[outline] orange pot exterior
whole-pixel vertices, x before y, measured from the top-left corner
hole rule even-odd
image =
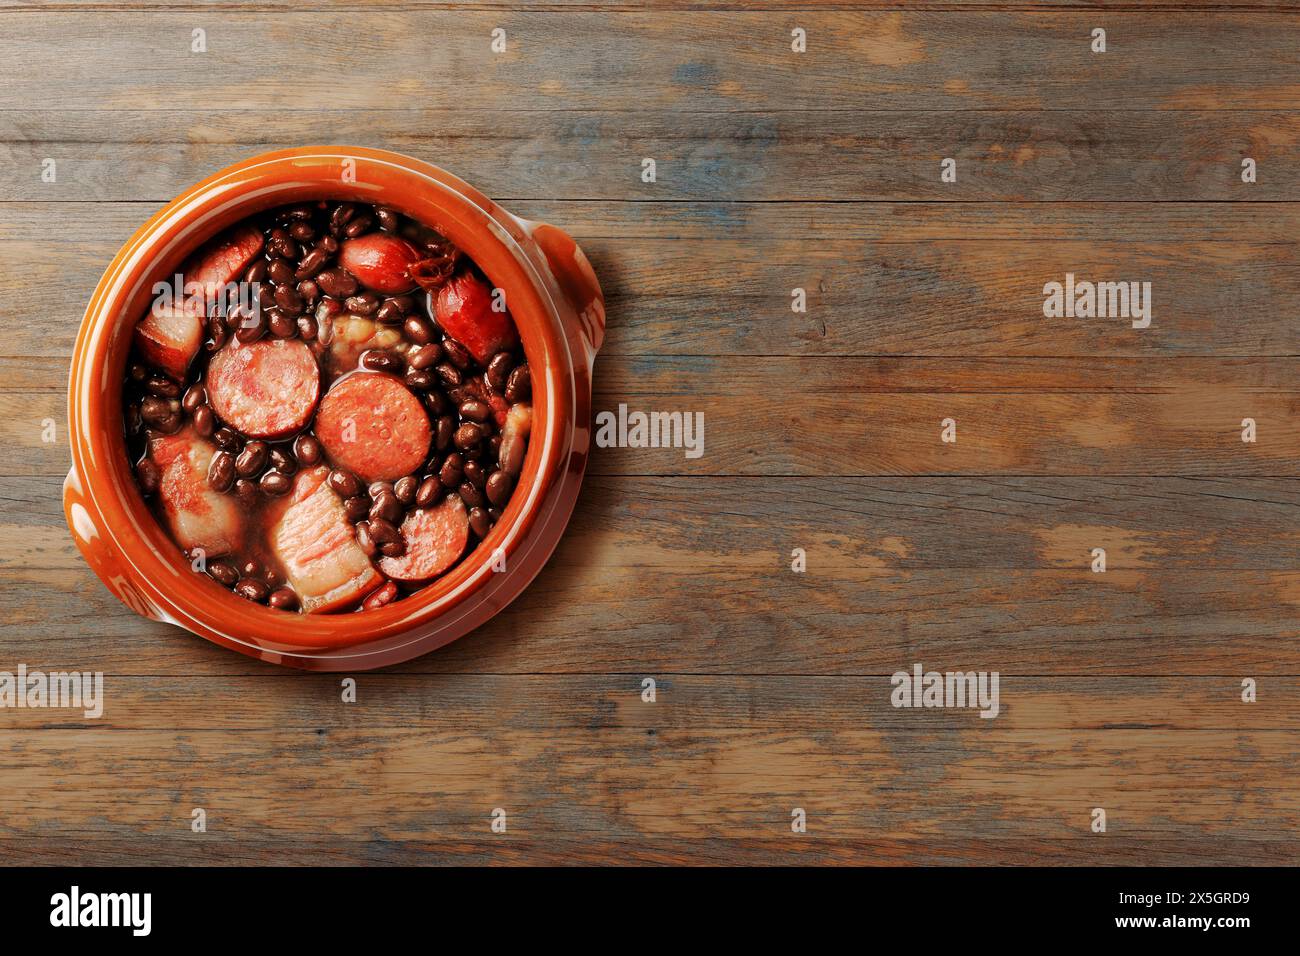
[[[177,625],[218,644],[267,661],[312,670],[362,670],[409,660],[455,640],[489,619],[523,591],[551,555],[572,513],[591,446],[591,369],[604,334],[604,303],[598,282],[581,249],[560,229],[516,218],[463,181],[434,166],[392,152],[358,147],[306,147],[267,153],[229,167],[183,193],[145,223],[115,256],[91,298],[75,344],[68,390],[72,464],[64,489],[64,510],[78,548],[107,588],[136,614]],[[307,199],[348,199],[388,205],[439,230],[466,252],[505,295],[521,337],[533,378],[534,427],[523,471],[505,513],[479,547],[443,577],[417,593],[376,610],[332,615],[287,614],[245,601],[194,570],[146,506],[135,485],[123,435],[121,389],[134,324],[150,302],[153,283],[167,278],[202,240],[262,209]]]

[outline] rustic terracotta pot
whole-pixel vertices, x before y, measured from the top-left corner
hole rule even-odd
[[[573,510],[591,442],[591,372],[604,333],[604,306],[599,284],[586,258],[570,237],[553,226],[520,220],[459,179],[434,166],[388,151],[348,147],[308,147],[267,153],[229,167],[186,191],[146,222],[117,253],[91,298],[75,344],[69,388],[69,418],[73,463],[63,490],[66,517],[80,551],[107,588],[134,612],[181,627],[228,648],[275,663],[315,670],[359,670],[405,661],[451,642],[488,620],[522,592],[552,553]],[[134,323],[149,304],[153,282],[167,278],[200,242],[256,211],[291,202],[329,197],[387,204],[439,230],[465,251],[506,295],[532,371],[535,421],[524,469],[506,511],[485,540],[452,571],[418,593],[377,610],[329,615],[286,614],[244,601],[194,570],[139,496],[127,457],[122,424],[121,386]],[[493,555],[504,555],[505,571],[493,571]]]

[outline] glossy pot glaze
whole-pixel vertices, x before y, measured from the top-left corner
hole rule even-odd
[[[313,670],[360,670],[401,662],[448,644],[489,619],[523,591],[553,552],[573,510],[591,445],[591,369],[604,332],[604,300],[590,264],[571,238],[554,226],[517,219],[463,181],[431,165],[388,151],[351,147],[307,147],[263,154],[228,168],[187,190],[145,223],[117,253],[91,298],[76,341],[67,398],[73,463],[64,487],[64,509],[77,546],[98,577],[128,608],[151,619],[175,624],[218,644],[271,662]],[[153,283],[168,278],[202,241],[257,211],[311,199],[343,199],[388,205],[444,233],[505,293],[533,374],[534,425],[523,473],[502,517],[476,549],[441,579],[404,599],[371,611],[320,616],[279,612],[241,599],[194,570],[140,497],[127,456],[122,421],[122,383],[134,325],[150,303]]]

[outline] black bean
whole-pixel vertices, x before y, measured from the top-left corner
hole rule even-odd
[[[372,482],[366,489],[366,493],[373,499],[386,492],[392,492],[394,487],[392,482],[384,480]]]
[[[347,224],[343,231],[344,235],[348,238],[357,238],[370,230],[374,223],[374,217],[368,214],[364,214],[355,218]]]
[[[239,441],[238,434],[228,427],[223,426],[217,429],[213,435],[213,440],[219,447],[233,452],[238,449]]]
[[[408,387],[416,391],[427,391],[435,387],[438,382],[438,377],[432,370],[408,368],[405,375],[405,380]]]
[[[288,493],[292,486],[292,481],[287,475],[273,470],[269,470],[260,478],[259,487],[263,493],[272,497],[278,497]]]
[[[415,475],[409,475],[397,480],[394,484],[394,495],[403,507],[412,506],[420,481]]]
[[[499,393],[504,391],[508,378],[515,365],[514,356],[509,352],[503,351],[495,354],[489,362],[486,371],[486,380],[493,390]]]
[[[297,595],[291,589],[284,587],[274,591],[269,595],[267,603],[270,607],[286,611],[291,611],[296,610],[298,603]]]
[[[307,434],[301,434],[293,441],[293,452],[299,463],[304,466],[311,466],[316,464],[321,460],[322,450],[319,442],[314,436]]]
[[[483,506],[486,502],[481,491],[469,481],[463,483],[457,488],[457,492],[468,507],[474,508]]]
[[[368,521],[369,536],[379,545],[399,540],[400,532],[394,524],[382,518],[373,518]]]
[[[238,475],[244,478],[248,478],[258,474],[266,467],[269,455],[268,445],[261,441],[250,441],[243,449],[235,460],[235,468]]]
[[[468,519],[471,530],[481,539],[486,537],[491,528],[491,522],[487,513],[482,507],[472,507],[469,512]]]
[[[140,416],[139,404],[132,404],[127,406],[125,414],[126,418],[126,430],[129,435],[137,435],[140,431],[143,425],[143,421]]]
[[[262,308],[251,316],[241,319],[234,333],[237,340],[242,343],[247,344],[257,341],[264,335],[268,324],[268,310]]]
[[[167,399],[180,398],[183,390],[181,385],[162,374],[152,374],[144,381],[144,388],[151,395]]]
[[[363,496],[358,496],[349,498],[344,501],[345,515],[350,522],[355,523],[367,517],[369,510],[369,499]]]
[[[348,472],[340,470],[333,470],[327,479],[332,489],[343,498],[355,497],[361,494],[363,490],[362,484],[355,476]]]
[[[194,430],[199,436],[207,438],[212,436],[216,427],[216,417],[210,406],[203,405],[195,409],[192,418]]]
[[[505,399],[512,404],[528,400],[531,395],[531,383],[529,366],[525,363],[512,371],[508,378],[504,391]]]
[[[214,491],[225,492],[230,488],[235,478],[234,458],[230,452],[225,450],[219,450],[212,456],[207,477],[210,486]]]
[[[399,537],[397,540],[381,544],[379,550],[384,556],[391,557],[399,557],[405,554],[406,548],[404,540]]]
[[[351,274],[341,267],[334,267],[321,272],[315,277],[318,285],[325,294],[336,299],[342,300],[356,293],[358,286],[356,279]]]
[[[366,291],[356,295],[350,296],[345,300],[345,307],[348,312],[362,316],[371,316],[380,308],[380,297],[373,292]]]
[[[142,401],[140,407],[141,418],[147,425],[158,425],[172,415],[172,408],[167,400],[154,396],[146,396]]]
[[[291,284],[295,279],[295,270],[289,261],[283,258],[275,258],[269,261],[268,273],[270,280],[277,286]]]
[[[304,243],[312,241],[315,237],[315,230],[308,222],[300,221],[293,224],[289,229],[289,233],[291,237],[300,242]]]
[[[270,451],[269,462],[271,468],[285,475],[293,475],[297,470],[298,464],[295,458],[287,451],[281,448],[275,448]]]
[[[449,361],[457,368],[463,371],[469,368],[473,363],[473,357],[467,348],[451,338],[445,338],[441,344]]]
[[[355,525],[355,536],[358,544],[367,555],[372,557],[376,554],[378,547],[370,533],[368,522],[362,521]]]
[[[375,216],[381,228],[390,232],[394,232],[399,228],[400,222],[400,217],[398,213],[391,209],[384,207],[378,207],[375,212]]]
[[[461,483],[463,476],[464,460],[460,454],[452,453],[444,461],[438,473],[439,481],[448,488],[453,488]]]
[[[481,441],[485,434],[482,426],[472,422],[466,422],[461,424],[455,433],[453,440],[456,447],[462,450],[469,449]]]
[[[487,479],[487,474],[483,467],[478,461],[471,460],[465,462],[464,469],[464,477],[480,489],[484,489]]]
[[[194,384],[186,391],[182,400],[182,408],[187,412],[192,413],[200,406],[206,404],[206,392],[205,387],[201,384]]]
[[[362,356],[361,363],[362,367],[372,371],[385,372],[397,374],[402,372],[404,361],[402,356],[395,351],[379,350],[369,350]]]
[[[445,362],[438,365],[435,370],[446,386],[453,388],[460,386],[462,383],[462,376],[460,370],[453,365]]]
[[[268,321],[269,330],[274,337],[282,339],[288,339],[293,337],[297,331],[296,319],[285,313],[274,309]]]
[[[375,320],[382,324],[395,324],[404,320],[404,313],[395,305],[390,301],[385,301],[379,305],[375,313]]]
[[[320,289],[316,282],[309,278],[301,280],[296,286],[298,293],[303,299],[308,306],[314,306],[320,298]]]
[[[206,352],[218,352],[227,343],[229,336],[229,331],[220,317],[212,317],[209,321],[208,330],[209,340],[205,345]]]
[[[497,508],[493,507],[489,507],[487,510],[489,517],[494,524],[500,520],[502,516],[502,512]]]
[[[315,316],[305,314],[298,317],[296,321],[299,335],[306,342],[313,342],[317,337],[317,320]]]
[[[490,458],[495,459],[499,457],[499,453],[502,442],[502,436],[499,434],[494,434],[488,440],[487,447],[488,453]]]
[[[418,508],[424,509],[430,507],[439,501],[443,493],[443,486],[438,478],[431,476],[424,479],[420,484],[416,493],[414,504]]]
[[[374,498],[368,514],[369,520],[373,523],[377,518],[395,525],[400,523],[403,513],[403,507],[393,491],[385,491]]]
[[[447,413],[450,406],[444,394],[438,390],[433,390],[421,394],[428,409],[436,417],[441,416]]]
[[[419,316],[408,316],[404,324],[404,332],[407,339],[416,344],[423,345],[433,342],[435,334],[431,324],[425,319]]]
[[[462,417],[479,423],[486,422],[492,414],[491,407],[485,402],[473,399],[462,403],[459,408],[459,412]]]
[[[272,229],[266,243],[266,248],[269,255],[281,257],[287,260],[297,260],[299,252],[297,243],[293,241],[287,230],[280,227]]]
[[[261,579],[272,589],[278,588],[283,583],[277,573],[272,569],[268,567],[262,571]]]
[[[183,423],[183,418],[179,410],[175,410],[166,418],[155,426],[157,430],[167,434],[173,434],[179,431]]]
[[[294,318],[303,312],[305,305],[303,298],[292,284],[285,284],[277,287],[274,297],[276,305],[286,316]]]
[[[407,353],[407,363],[410,368],[421,370],[429,368],[439,360],[442,354],[440,346],[434,343],[429,343],[418,346]]]
[[[263,603],[269,595],[270,589],[261,579],[248,577],[240,579],[234,587],[235,593],[248,600],[257,603]]]
[[[445,451],[452,443],[456,427],[456,418],[451,415],[442,415],[438,420],[436,425],[435,446],[437,451]]]
[[[318,245],[306,254],[293,272],[293,278],[299,280],[307,280],[317,275],[326,265],[332,254],[324,245]]]
[[[269,262],[264,258],[260,258],[251,265],[246,271],[244,275],[244,282],[250,284],[261,283],[267,279],[269,272]]]
[[[249,479],[243,478],[237,479],[234,486],[235,492],[241,503],[248,507],[253,506],[258,499],[258,488],[257,483]]]
[[[157,465],[146,457],[136,465],[136,477],[142,493],[147,496],[155,494],[160,486],[161,473]]]
[[[239,573],[235,566],[224,560],[216,560],[207,564],[207,573],[217,582],[228,588],[233,587],[239,579]]]
[[[496,470],[488,477],[485,488],[488,500],[495,506],[504,506],[509,499],[514,487],[514,478],[503,470]]]
[[[329,226],[332,232],[337,233],[341,232],[344,227],[355,215],[357,211],[357,207],[352,203],[344,202],[334,208],[331,213],[329,219]]]

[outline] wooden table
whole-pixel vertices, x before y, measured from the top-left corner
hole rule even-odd
[[[462,862],[1297,863],[1300,643],[1297,328],[1300,119],[1300,15],[1279,1],[1160,4],[931,2],[912,12],[881,4],[621,2],[480,3],[471,11],[384,5],[132,3],[125,9],[43,0],[0,12],[0,443],[0,668],[103,670],[108,700],[98,721],[69,710],[0,709],[0,859],[12,862]],[[518,213],[569,228],[592,257],[608,296],[609,337],[597,365],[597,406],[705,413],[706,454],[690,460],[678,449],[600,449],[565,541],[531,590],[487,627],[440,653],[357,680],[357,703],[343,703],[339,676],[304,675],[260,664],[133,615],[111,598],[75,553],[61,515],[66,364],[85,301],[114,250],[157,207],[193,181],[263,149],[321,141],[390,147],[451,168]],[[914,666],[999,672],[1001,713],[891,707],[891,674]],[[1066,277],[1151,282],[1154,320],[1044,318],[1043,285]],[[941,182],[942,159],[956,159],[957,181]]]

